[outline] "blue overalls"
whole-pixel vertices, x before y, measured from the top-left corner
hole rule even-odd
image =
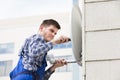
[[[19,61],[17,65],[14,69],[10,74],[10,80],[43,80],[45,69],[45,68],[47,65],[46,58],[45,60],[46,55],[45,54],[44,58],[43,62],[44,61],[42,66],[37,69],[39,70],[35,71],[29,71],[23,68],[22,60],[22,56],[21,55]]]

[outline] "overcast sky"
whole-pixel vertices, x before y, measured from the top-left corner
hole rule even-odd
[[[27,16],[31,16],[45,14],[55,13],[62,12],[69,12],[71,10],[72,4],[72,0],[0,0],[0,19],[9,18],[20,17]]]

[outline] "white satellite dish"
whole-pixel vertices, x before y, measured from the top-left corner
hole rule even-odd
[[[82,63],[82,28],[81,24],[82,22],[82,18],[80,10],[78,5],[73,5],[71,16],[71,37],[72,47],[73,53],[77,63],[81,66],[82,65],[81,61]]]

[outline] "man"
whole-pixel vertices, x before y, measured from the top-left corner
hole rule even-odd
[[[51,75],[55,70],[56,68],[61,67],[67,64],[67,62],[66,61],[62,59],[63,60],[56,60],[56,62],[47,70],[45,70],[46,66],[47,66],[46,57],[48,51],[52,49],[54,45],[63,43],[68,42],[69,38],[64,36],[60,36],[58,39],[54,39],[55,36],[60,28],[60,26],[58,22],[52,19],[46,19],[48,20],[44,20],[40,26],[38,34],[35,34],[26,39],[26,40],[20,51],[20,58],[17,65],[10,74],[10,79],[13,80],[48,80]]]

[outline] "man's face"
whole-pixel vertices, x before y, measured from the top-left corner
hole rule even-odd
[[[50,41],[54,38],[58,31],[58,29],[52,25],[48,26],[46,26],[41,28],[41,31],[43,36],[46,41]]]

